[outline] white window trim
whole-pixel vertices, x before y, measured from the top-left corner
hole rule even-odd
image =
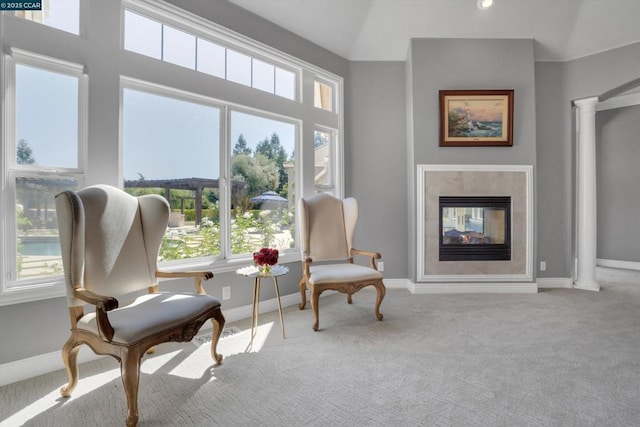
[[[1,208],[4,213],[1,225],[0,235],[4,249],[4,255],[0,269],[2,276],[0,291],[0,306],[61,296],[65,295],[63,275],[47,276],[32,279],[16,280],[16,254],[15,242],[17,238],[16,231],[15,204],[16,190],[15,181],[18,176],[30,177],[51,176],[58,178],[68,177],[77,180],[79,188],[83,185],[86,162],[88,102],[88,78],[84,66],[15,48],[11,48],[2,57],[2,68],[4,72],[5,103],[2,120],[3,130],[3,153],[2,178],[4,182],[1,193]],[[16,164],[16,120],[14,107],[16,100],[16,64],[33,67],[78,78],[78,156],[76,168],[56,168]]]

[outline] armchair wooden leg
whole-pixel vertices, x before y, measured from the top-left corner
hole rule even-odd
[[[213,360],[218,364],[222,363],[223,356],[217,352],[217,345],[225,324],[226,320],[221,310],[217,310],[211,319],[213,326],[212,338],[211,345],[211,355]]]
[[[80,346],[72,335],[62,348],[62,356],[68,377],[68,384],[64,386],[60,389],[61,395],[64,397],[69,397],[77,385],[78,381],[78,376],[77,357]]]
[[[380,313],[379,308],[386,293],[386,289],[383,283],[381,282],[374,284],[374,285],[377,291],[377,295],[375,307],[375,312],[376,318],[380,321],[384,320],[383,319],[383,315],[384,314]]]
[[[127,412],[126,425],[129,427],[136,426],[138,419],[138,410],[137,401],[140,371],[141,354],[139,347],[135,347],[131,348],[122,348],[121,369],[121,376],[126,394],[128,411]]]
[[[348,293],[347,296],[347,300],[348,304],[352,304],[353,300],[352,299],[352,294]]]
[[[299,305],[299,309],[302,310],[305,308],[306,304],[306,283],[304,277],[299,281],[299,288],[301,296],[301,302]]]
[[[319,297],[321,292],[314,285],[312,288],[310,300],[314,316],[314,323],[312,327],[314,331],[318,331],[319,325]]]

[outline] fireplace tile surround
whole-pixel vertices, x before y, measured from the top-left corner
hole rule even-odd
[[[435,286],[443,292],[537,292],[537,287],[533,280],[532,268],[533,264],[533,216],[532,177],[533,167],[529,165],[418,165],[417,170],[417,264],[417,289],[424,282],[423,287]],[[512,204],[511,209],[512,252],[511,260],[487,261],[460,261],[452,262],[439,260],[439,200],[440,196],[449,197],[494,196],[511,197]]]

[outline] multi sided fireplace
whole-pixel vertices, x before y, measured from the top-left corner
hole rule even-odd
[[[446,197],[440,196],[439,201],[439,261],[472,261],[495,260],[511,260],[511,197],[497,197],[493,196],[485,197]]]

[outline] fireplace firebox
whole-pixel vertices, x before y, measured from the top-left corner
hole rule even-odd
[[[490,196],[486,197],[479,196],[467,197],[441,197],[439,199],[439,261],[462,261],[511,260],[511,197]]]

